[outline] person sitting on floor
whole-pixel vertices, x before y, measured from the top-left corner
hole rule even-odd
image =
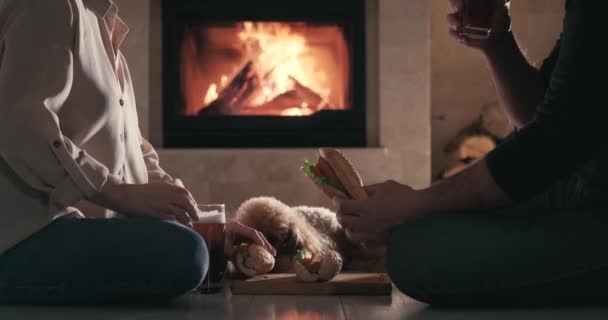
[[[53,304],[156,302],[168,301],[198,287],[207,272],[209,256],[204,240],[190,226],[197,217],[197,204],[191,193],[179,185],[160,167],[157,152],[141,135],[138,124],[134,91],[126,61],[120,49],[129,28],[118,15],[118,7],[110,0],[0,0],[0,202],[3,206],[0,216],[0,303]],[[255,242],[270,251],[275,251],[260,232],[235,222],[226,224],[226,241],[230,244],[240,238]]]
[[[605,94],[608,54],[601,42],[608,37],[605,15],[608,11],[608,1],[568,0],[561,39],[539,70],[528,64],[510,28],[509,1],[496,0],[499,7],[489,40],[475,40],[462,36],[463,0],[449,0],[453,12],[448,17],[451,35],[463,44],[480,51],[489,65],[501,103],[518,129],[484,158],[460,173],[422,190],[416,190],[393,181],[367,187],[371,197],[365,201],[338,200],[340,221],[361,239],[382,237],[388,240],[388,271],[396,286],[411,297],[436,306],[525,306],[607,304],[604,292],[608,284],[608,148],[605,122],[608,117]]]

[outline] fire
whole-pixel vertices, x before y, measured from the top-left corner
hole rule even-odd
[[[195,116],[228,115],[257,116],[309,116],[323,110],[343,110],[349,108],[350,94],[350,75],[351,69],[349,48],[343,28],[337,24],[312,24],[304,22],[241,22],[226,25],[191,27],[184,30],[180,51],[182,100],[183,104],[181,108],[184,115]]]
[[[319,110],[327,107],[327,101],[331,93],[327,74],[317,66],[316,59],[312,55],[306,37],[294,31],[288,24],[276,22],[243,22],[238,37],[247,61],[252,62],[260,81],[259,86],[247,100],[249,108],[261,108],[283,94],[295,90],[297,86],[308,88],[317,95],[318,101],[313,101],[314,105],[309,102],[297,103],[293,105],[285,105],[284,110],[277,112],[284,116],[308,116]],[[208,105],[216,100],[229,83],[227,74],[222,74],[220,81],[210,85],[205,96],[204,104]]]
[[[217,84],[213,83],[214,84],[211,84],[205,96],[205,105],[207,105],[214,101],[219,97],[218,88]]]
[[[314,58],[309,55],[310,51],[305,37],[293,32],[288,25],[281,23],[262,23],[244,22],[244,29],[239,35],[247,50],[252,60],[257,62],[260,73],[270,76],[264,87],[264,93],[254,100],[254,104],[262,104],[281,94],[293,89],[294,84],[291,78],[296,79],[305,86],[313,90],[326,101],[330,93],[326,82],[327,78],[326,74],[318,69]]]
[[[292,108],[290,108],[285,110],[281,112],[281,116],[308,116],[312,114],[313,113],[309,110],[311,109],[304,109],[296,107]]]
[[[302,103],[299,107],[295,107],[287,109],[281,112],[280,116],[309,116],[313,114],[314,114],[314,110],[310,109],[307,103]]]

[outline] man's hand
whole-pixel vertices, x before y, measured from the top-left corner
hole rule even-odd
[[[397,226],[405,222],[407,219],[422,213],[425,206],[426,199],[422,198],[422,193],[411,188],[393,181],[383,183],[365,187],[370,196],[368,200],[335,200],[338,206],[338,219],[347,231],[352,242],[363,242],[369,240],[376,242],[386,240],[392,229]]]
[[[509,8],[510,0],[483,0],[486,1],[496,1],[496,9],[490,39],[480,40],[471,39],[463,35],[462,34],[463,24],[462,24],[465,2],[467,0],[449,0],[450,14],[448,14],[447,18],[450,36],[467,46],[485,51],[494,49],[498,43],[510,30],[511,22]]]
[[[192,221],[198,221],[197,210],[197,205],[190,192],[185,188],[162,182],[158,183],[142,184],[119,184],[107,183],[102,189],[99,203],[107,208],[124,214],[128,216],[135,217],[175,220],[187,226],[192,226]]]
[[[228,222],[225,229],[225,236],[224,249],[226,256],[232,259],[235,253],[235,246],[240,244],[242,242],[254,243],[264,248],[274,256],[276,256],[276,251],[261,232],[233,220]]]
[[[462,35],[462,19],[464,0],[449,0],[451,12],[447,17],[450,35],[465,45],[479,50],[487,61],[495,86],[499,103],[503,107],[514,126],[520,128],[533,121],[536,115],[538,105],[544,100],[546,87],[545,80],[538,70],[529,63],[519,47],[515,37],[510,30],[509,0],[483,0],[487,1],[497,1],[497,7],[490,38],[486,40],[472,40]]]

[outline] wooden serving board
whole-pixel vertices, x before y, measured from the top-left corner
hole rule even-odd
[[[392,291],[392,284],[389,278],[386,274],[372,273],[341,273],[329,282],[325,282],[305,283],[297,281],[294,274],[269,274],[248,279],[242,280],[243,279],[232,280],[230,287],[233,295],[314,295],[319,296],[342,295],[385,296],[390,296]]]

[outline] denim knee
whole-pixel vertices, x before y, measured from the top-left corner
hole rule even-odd
[[[171,231],[167,233],[166,237],[163,241],[170,241],[174,249],[167,253],[169,259],[173,259],[173,273],[178,276],[179,281],[175,284],[175,290],[179,292],[186,292],[198,287],[203,280],[207,273],[209,264],[209,253],[204,240],[198,233],[191,229],[176,223],[167,222]]]
[[[410,297],[423,302],[429,303],[431,298],[427,288],[432,287],[433,278],[432,271],[434,262],[431,251],[425,246],[424,241],[434,236],[427,227],[432,222],[425,219],[417,219],[409,222],[397,228],[393,233],[389,242],[387,254],[387,270],[390,277],[393,282],[398,289]]]

